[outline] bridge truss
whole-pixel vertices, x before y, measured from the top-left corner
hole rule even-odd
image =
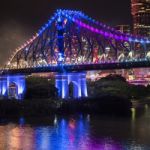
[[[98,64],[118,62],[125,62],[150,61],[150,39],[146,37],[135,36],[130,34],[125,34],[115,30],[115,29],[93,19],[89,17],[80,11],[62,10],[57,10],[50,20],[30,39],[24,44],[20,47],[16,49],[12,56],[9,60],[5,67],[5,68],[10,69],[32,68],[41,67],[55,66],[60,63],[66,65],[73,65]]]

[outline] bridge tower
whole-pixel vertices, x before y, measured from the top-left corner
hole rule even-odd
[[[64,20],[61,16],[61,10],[58,10],[58,14],[59,14],[57,21],[57,42],[59,51],[58,58],[58,64],[62,65],[61,64],[63,63],[64,59],[64,28],[65,30],[64,25]]]
[[[63,99],[66,99],[70,97],[69,92],[70,83],[74,84],[73,85],[73,93],[71,97],[75,98],[76,99],[83,97],[87,97],[88,96],[87,92],[86,77],[86,73],[84,72],[71,72],[73,73],[66,72],[64,68],[63,67],[63,62],[65,57],[64,54],[64,42],[65,26],[64,21],[62,16],[61,18],[61,11],[59,11],[59,16],[57,22],[57,32],[58,34],[57,39],[59,51],[58,58],[58,64],[60,68],[60,72],[55,75],[55,86],[58,90],[58,96]]]

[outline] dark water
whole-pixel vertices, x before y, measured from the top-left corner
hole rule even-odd
[[[126,117],[121,118],[119,117],[109,117],[89,115],[62,116],[52,116],[48,118],[38,118],[33,120],[32,118],[29,119],[21,118],[11,121],[12,120],[1,119],[0,130],[0,150],[150,150],[150,110],[147,104],[144,109],[137,116],[138,112],[134,109],[132,109],[132,118]]]

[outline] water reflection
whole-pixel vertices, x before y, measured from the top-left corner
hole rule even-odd
[[[141,117],[137,117],[137,111],[134,109],[131,110],[132,114],[131,118],[117,118],[99,117],[92,115],[80,115],[64,117],[55,115],[55,116],[49,118],[50,123],[43,124],[37,123],[33,125],[33,124],[28,123],[28,120],[22,117],[16,122],[20,123],[6,123],[0,125],[0,150],[146,150],[150,149],[149,138],[150,140],[150,111],[148,105],[145,105],[144,109],[144,113]]]
[[[131,116],[133,123],[135,121],[136,115],[136,109],[135,108],[131,108]]]
[[[33,149],[33,138],[34,140],[33,133],[33,129],[29,127],[25,128],[20,127],[15,125],[16,124],[8,124],[10,125],[1,126],[0,131],[1,135],[0,133],[0,150],[11,150],[28,149]]]

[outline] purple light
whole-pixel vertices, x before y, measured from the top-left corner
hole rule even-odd
[[[122,36],[115,35],[111,33],[107,32],[103,30],[100,30],[91,26],[86,24],[82,22],[77,20],[78,19],[75,20],[74,18],[74,22],[75,22],[80,26],[85,28],[95,33],[98,33],[105,36],[106,37],[112,38],[112,37],[116,39],[117,40],[122,40],[126,41],[128,39],[126,38],[121,35]]]
[[[102,31],[98,29],[88,25],[82,22],[77,20],[75,21],[74,20],[73,16],[72,18],[71,16],[72,21],[73,21],[77,23],[79,25],[87,29],[88,29],[93,32],[98,33],[105,36],[106,37],[113,38],[117,40],[126,41],[132,42],[131,41],[143,43],[143,42],[150,43],[145,40],[141,40],[141,37],[133,37],[132,35],[130,36],[126,34],[121,33],[117,31],[113,28],[111,28],[111,27],[97,21],[96,21],[93,19],[87,16],[82,13],[78,13],[79,16],[83,18],[93,22],[94,23],[103,27],[104,28],[106,28]],[[107,32],[106,33],[105,29],[108,30],[110,30],[110,33],[109,31]],[[112,34],[111,32],[113,31],[115,33],[117,34]],[[72,11],[72,13],[76,13],[78,12]],[[137,40],[134,40],[135,39]]]
[[[115,29],[108,26],[102,23],[100,23],[89,17],[83,13],[79,11],[61,10],[57,10],[55,14],[54,14],[50,20],[48,20],[48,23],[43,26],[35,36],[35,37],[30,40],[29,43],[27,40],[27,44],[26,44],[18,50],[21,50],[30,44],[44,32],[51,24],[54,21],[61,17],[64,17],[76,23],[80,26],[89,30],[95,33],[100,34],[106,37],[107,38],[115,38],[113,39],[123,41],[134,42],[144,44],[148,44],[150,43],[150,39],[145,37],[137,36],[130,35],[121,33],[115,30]],[[81,19],[83,19],[90,22],[90,23],[94,23],[94,25],[100,26],[100,28],[96,28],[91,25],[89,25],[83,22],[82,21]],[[73,17],[74,16],[80,18],[79,20]]]
[[[110,38],[113,38],[113,34],[111,32],[110,34]]]
[[[107,37],[109,37],[109,33],[107,32],[106,31],[104,35]]]
[[[90,30],[93,32],[96,30],[92,27],[90,27]]]

